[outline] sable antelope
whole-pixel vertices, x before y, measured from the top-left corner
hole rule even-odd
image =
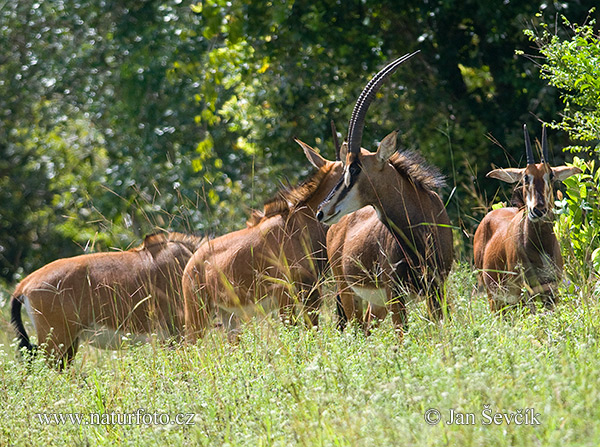
[[[210,240],[196,251],[186,266],[183,279],[183,290],[185,305],[186,338],[193,343],[213,324],[215,316],[230,330],[234,330],[238,320],[276,310],[283,316],[289,316],[293,307],[299,304],[301,309],[307,311],[302,316],[307,318],[313,326],[317,325],[318,318],[317,311],[322,303],[317,281],[325,263],[325,227],[315,219],[316,208],[340,177],[342,169],[341,163],[326,160],[305,143],[296,140],[313,166],[318,170],[311,178],[294,188],[280,190],[275,199],[266,203],[262,213],[253,213],[245,228]]]
[[[521,292],[524,286],[528,295],[538,295],[544,305],[550,308],[554,305],[554,297],[562,272],[563,262],[558,241],[553,230],[553,213],[552,209],[554,201],[552,183],[581,172],[580,168],[563,166],[550,167],[545,125],[542,129],[542,154],[540,163],[535,163],[529,135],[524,124],[524,130],[527,164],[526,168],[495,169],[485,176],[511,183],[521,182],[521,186],[516,191],[523,199],[523,206],[496,209],[487,214],[478,226],[474,238],[474,263],[479,272],[480,280],[486,287],[492,311],[497,311],[508,305],[512,305],[521,301]]]
[[[380,320],[384,318],[387,312],[385,307],[368,304],[366,315],[363,320],[362,301],[355,296],[344,277],[344,270],[357,269],[352,277],[356,280],[361,274],[377,278],[378,265],[385,265],[387,261],[385,251],[381,250],[382,246],[387,245],[392,235],[378,218],[374,208],[368,206],[341,218],[340,223],[332,224],[327,233],[327,255],[337,287],[336,309],[338,317],[338,330],[344,330],[349,319],[362,322],[366,332],[372,316],[376,316]],[[336,125],[331,120],[331,126],[335,149],[336,163],[341,161],[340,152],[341,148],[337,136]],[[365,258],[370,255],[377,254],[378,259],[372,259],[370,263]],[[344,261],[346,265],[345,269],[343,265]]]
[[[21,307],[23,303],[35,329],[39,343],[47,342],[47,349],[59,363],[60,367],[66,366],[76,353],[80,339],[89,339],[95,347],[116,349],[120,344],[120,334],[131,333],[139,340],[145,340],[147,335],[155,331],[164,338],[181,335],[183,323],[183,301],[180,295],[181,277],[184,267],[195,250],[202,245],[203,239],[178,233],[148,235],[141,246],[122,252],[97,253],[56,260],[27,276],[17,287],[12,297],[11,305],[12,323],[16,330],[20,348],[34,349],[25,330],[21,317]]]
[[[448,217],[441,199],[433,189],[443,186],[443,178],[437,170],[427,165],[419,155],[410,151],[396,152],[396,131],[385,137],[374,154],[360,147],[366,113],[380,86],[400,65],[416,53],[412,53],[397,59],[376,74],[363,90],[357,101],[349,124],[348,141],[341,146],[341,159],[345,160],[343,176],[320,206],[317,215],[319,221],[329,224],[340,222],[346,229],[330,236],[330,245],[335,254],[335,247],[342,247],[341,260],[333,270],[340,285],[346,315],[353,315],[355,311],[350,291],[372,304],[386,307],[392,311],[392,319],[397,328],[404,327],[406,320],[405,298],[407,294],[425,292],[428,309],[433,318],[440,319],[443,314],[443,285],[453,260],[453,237]],[[379,220],[386,228],[386,233],[379,227],[369,227],[376,219],[368,210],[361,210],[341,222],[342,217],[368,205],[373,207]],[[365,229],[358,238],[358,228],[363,225]],[[370,270],[372,275],[365,275],[365,270]],[[359,247],[370,247],[363,250]]]

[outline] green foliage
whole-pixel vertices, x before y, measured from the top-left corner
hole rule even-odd
[[[17,272],[19,276],[48,259],[45,249],[52,246],[51,259],[70,255],[76,246],[93,249],[95,242],[105,247],[114,241],[98,225],[100,200],[92,200],[103,188],[105,182],[104,171],[108,163],[108,157],[101,137],[84,117],[77,119],[74,111],[71,120],[56,123],[52,128],[12,129],[13,141],[18,140],[16,145],[21,157],[18,165],[8,166],[5,161],[1,164],[7,174],[0,178],[0,190],[2,194],[2,217],[0,227],[3,237],[0,247],[0,265],[3,275],[12,270],[11,261],[22,259],[23,265]],[[52,103],[43,103],[40,108],[52,108]],[[36,109],[31,112],[37,115],[45,112]],[[65,246],[64,240],[70,241],[70,246]],[[132,239],[129,233],[126,239]]]
[[[589,19],[585,25],[572,24],[566,17],[562,16],[563,25],[572,32],[570,39],[564,39],[552,32],[548,24],[540,23],[541,32],[534,30],[525,30],[526,35],[539,46],[540,52],[545,58],[545,62],[541,67],[540,75],[544,79],[548,80],[549,84],[561,90],[561,97],[565,105],[563,117],[561,123],[554,123],[554,127],[567,131],[572,138],[583,141],[592,141],[600,139],[600,109],[598,105],[600,101],[600,38],[594,29],[596,23],[596,19]],[[595,12],[595,8],[589,11],[591,17]]]
[[[572,164],[583,170],[582,174],[570,177],[564,180],[565,190],[564,198],[556,202],[558,210],[558,217],[556,223],[556,232],[559,236],[565,260],[565,270],[570,280],[577,284],[585,284],[589,278],[600,272],[600,169],[597,168],[594,160],[587,162],[575,156]]]
[[[223,173],[223,160],[208,155],[209,172],[197,174],[193,168],[194,148],[204,137],[195,116],[203,116],[210,124],[215,124],[203,102],[194,100],[200,82],[184,70],[175,74],[176,69],[205,66],[210,43],[198,33],[199,22],[186,6],[174,1],[163,4],[148,2],[111,2],[68,1],[38,3],[20,2],[6,3],[0,10],[0,44],[3,49],[0,66],[0,276],[12,281],[54,259],[95,249],[124,248],[158,227],[189,231],[207,232],[216,224],[225,229],[234,229],[247,210],[225,206],[229,194],[243,197],[238,166],[244,162],[232,159],[229,173]],[[212,90],[212,96],[222,97],[209,78],[206,82]],[[226,70],[222,57],[211,61]]]
[[[247,60],[250,70],[242,73],[243,94],[235,98],[249,100],[249,114],[236,109],[230,120],[248,123],[242,140],[257,149],[255,162],[257,195],[264,197],[273,176],[283,172],[296,180],[306,164],[299,151],[289,147],[293,135],[317,146],[327,155],[332,156],[328,122],[334,118],[343,136],[347,130],[339,125],[347,122],[355,100],[368,77],[392,58],[418,48],[422,53],[403,67],[382,89],[369,112],[363,144],[367,149],[374,149],[378,140],[395,128],[401,129],[400,147],[421,151],[428,160],[442,168],[456,189],[449,206],[452,220],[469,233],[480,216],[470,211],[476,208],[471,186],[476,178],[481,180],[491,165],[516,165],[523,156],[521,126],[533,113],[548,120],[558,111],[556,93],[540,84],[536,75],[536,67],[525,58],[515,58],[514,50],[528,44],[521,31],[524,18],[531,17],[543,6],[548,16],[559,10],[580,18],[585,5],[569,3],[538,4],[512,1],[499,9],[492,3],[444,1],[402,4],[390,1],[364,1],[341,8],[332,0],[249,3],[231,2],[223,13],[219,45],[228,46],[228,16],[236,24],[242,23],[244,42],[252,49]],[[484,181],[476,194],[491,192],[494,185]],[[196,9],[202,17],[208,4],[212,8],[220,2],[204,2]],[[484,137],[487,133],[500,143],[496,146]],[[212,9],[205,19],[210,24],[214,13]],[[441,191],[448,198],[449,191]]]
[[[0,276],[9,282],[60,256],[82,253],[81,247],[125,247],[157,228],[218,234],[243,227],[249,209],[259,207],[286,178],[295,183],[311,169],[291,138],[297,137],[318,148],[331,159],[334,155],[328,122],[333,118],[344,136],[354,102],[369,76],[391,59],[418,48],[422,52],[384,86],[370,110],[363,145],[370,149],[391,130],[401,128],[400,147],[418,150],[448,175],[454,191],[448,207],[452,220],[468,234],[480,217],[479,200],[497,186],[487,181],[480,190],[472,186],[493,165],[516,165],[522,157],[521,126],[532,113],[549,122],[560,106],[554,91],[540,84],[530,60],[515,57],[514,50],[528,44],[520,31],[524,20],[534,15],[542,3],[510,2],[500,8],[489,2],[438,0],[427,3],[365,0],[340,7],[336,0],[287,0],[263,2],[208,0],[192,5],[182,2],[64,0],[60,2],[6,2],[0,9],[0,144]],[[49,186],[43,160],[56,156],[48,143],[58,131],[64,141],[61,152],[97,154],[97,162],[58,171]],[[544,6],[547,17],[559,12],[579,20],[590,7],[583,2],[563,2]],[[93,137],[81,139],[80,147],[68,147],[79,140],[81,128]],[[70,155],[68,163],[88,163]],[[485,135],[489,134],[501,144],[492,145]],[[450,189],[441,193],[447,199]]]
[[[566,17],[562,16],[563,25],[570,31],[570,37],[561,37],[545,23],[540,23],[540,30],[534,29],[525,30],[525,34],[538,45],[540,53],[545,58],[540,71],[541,78],[547,80],[550,85],[559,88],[564,106],[562,113],[562,121],[552,123],[553,127],[567,132],[572,139],[588,143],[587,147],[568,147],[564,150],[598,152],[600,135],[600,39],[594,29],[597,21],[592,18],[596,9],[591,9],[585,25],[572,24]],[[600,173],[594,160],[588,161],[575,157],[573,164],[582,169],[583,174],[565,179],[564,184],[566,189],[564,198],[557,202],[559,216],[556,225],[556,231],[560,239],[565,258],[565,270],[573,288],[587,283],[587,279],[600,273],[600,204],[599,200],[600,180]],[[595,148],[589,144],[596,144]]]

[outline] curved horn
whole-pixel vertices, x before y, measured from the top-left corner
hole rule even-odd
[[[528,135],[526,124],[524,124],[523,127],[524,134],[525,140],[526,151],[527,165],[535,164],[529,134]]]
[[[541,162],[544,163],[549,163],[548,143],[547,141],[546,128],[545,123],[542,128],[542,155]]]
[[[349,122],[348,141],[349,152],[356,154],[360,151],[366,113],[377,92],[385,80],[404,62],[419,52],[419,49],[413,53],[407,54],[393,61],[381,70],[370,80],[361,93],[356,103]]]
[[[335,158],[336,162],[341,160],[340,155],[340,147],[337,135],[337,131],[334,120],[331,120],[330,125],[331,123],[331,128],[335,149]]]

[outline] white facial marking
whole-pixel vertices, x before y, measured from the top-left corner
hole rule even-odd
[[[527,189],[526,204],[527,208],[529,211],[534,209],[535,203],[535,193],[534,188],[530,187]]]
[[[351,178],[350,171],[347,167],[345,170],[344,177],[344,184],[347,188],[348,187],[350,186]]]
[[[537,198],[539,197],[538,193],[535,188],[534,179],[532,175],[526,175],[530,180],[527,182],[523,182],[524,186],[526,189],[525,203],[526,205],[528,218],[532,221],[535,221],[541,219],[534,212],[534,210],[538,204]],[[544,182],[543,190],[541,194],[547,204],[552,203],[551,190],[550,174],[547,172],[541,175]]]
[[[343,216],[351,213],[363,207],[356,187],[352,187],[348,192],[341,201],[337,202],[333,211],[333,214],[326,216],[323,222],[329,224],[337,223]],[[335,203],[336,197],[332,198],[332,203]]]

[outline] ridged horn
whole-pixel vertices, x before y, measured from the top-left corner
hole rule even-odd
[[[534,158],[529,135],[527,129],[526,124],[524,124],[523,127],[525,142],[526,151],[527,165],[535,164]]]
[[[385,80],[404,62],[419,52],[419,50],[409,53],[393,61],[381,70],[370,80],[361,93],[354,107],[349,124],[348,139],[348,149],[350,153],[358,154],[360,150],[364,126],[364,122],[367,111],[377,92]]]
[[[549,163],[549,155],[547,138],[546,131],[546,127],[544,124],[542,127],[542,157],[541,162],[544,163]]]

